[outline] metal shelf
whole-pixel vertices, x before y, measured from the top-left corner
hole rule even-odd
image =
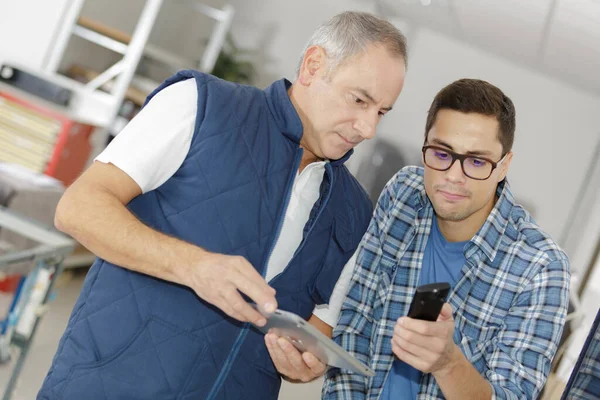
[[[6,362],[10,356],[10,348],[15,347],[19,349],[19,355],[11,373],[9,381],[4,391],[3,400],[9,400],[12,396],[13,392],[34,338],[39,324],[54,289],[55,284],[63,269],[63,261],[73,250],[76,242],[59,232],[41,225],[35,221],[9,211],[5,207],[0,207],[0,228],[12,231],[37,242],[38,246],[27,250],[9,253],[0,256],[0,271],[25,261],[32,263],[37,263],[37,268],[32,271],[22,271],[28,275],[23,286],[30,288],[16,291],[14,302],[15,308],[10,310],[3,333],[0,337],[0,354],[5,358],[0,361]],[[28,306],[33,307],[37,304],[32,301],[32,294],[35,289],[36,277],[42,269],[46,270],[50,277],[49,283],[42,297],[41,302],[34,311],[31,329],[25,334],[18,332],[18,324],[23,313]]]

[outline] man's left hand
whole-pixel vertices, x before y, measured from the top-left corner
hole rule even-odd
[[[265,342],[268,350],[278,372],[291,381],[302,382],[309,382],[324,374],[326,369],[326,365],[318,360],[312,353],[308,352],[301,353],[295,346],[286,339],[278,336],[272,333],[265,334]]]
[[[400,317],[396,324],[392,341],[392,350],[399,359],[425,373],[445,372],[451,370],[457,361],[457,356],[462,353],[453,341],[454,325],[451,306],[445,302],[437,321],[433,322],[413,319],[408,317]]]

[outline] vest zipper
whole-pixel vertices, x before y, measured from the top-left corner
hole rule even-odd
[[[206,400],[211,400],[215,399],[217,394],[222,386],[238,354],[244,340],[248,333],[249,323],[245,323],[242,328],[220,372]],[[272,243],[265,262],[262,268],[261,275],[264,277],[266,273],[266,269],[273,250],[279,238],[285,215],[291,196],[291,191],[293,187],[294,179],[289,179],[286,191],[286,195],[283,209],[278,222],[276,233],[274,240]],[[301,160],[303,151],[300,147],[297,152],[292,175],[297,173]]]
[[[296,178],[288,180],[288,185],[286,189],[286,195],[285,200],[284,207],[280,216],[277,227],[276,234],[270,248],[268,255],[262,268],[261,274],[263,278],[265,278],[268,265],[274,249],[279,239],[289,204],[295,179]],[[303,148],[299,148],[297,153],[293,171],[297,174],[298,168],[299,168],[303,152]],[[276,278],[274,277],[271,281]]]
[[[289,266],[292,262],[298,253],[301,251],[305,244],[307,239],[312,231],[316,223],[323,211],[331,195],[332,190],[333,186],[333,175],[331,172],[331,167],[328,162],[325,166],[325,172],[329,175],[330,183],[328,191],[320,209],[319,210],[312,224],[307,233],[294,253],[294,254],[284,269],[284,270],[271,279],[269,283],[274,281],[287,270]]]

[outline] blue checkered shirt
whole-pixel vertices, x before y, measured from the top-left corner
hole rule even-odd
[[[466,357],[490,384],[495,399],[536,399],[545,383],[564,327],[568,301],[569,265],[566,255],[549,236],[540,229],[525,210],[516,204],[508,183],[498,184],[496,204],[481,229],[465,246],[466,263],[448,301],[453,308],[455,325],[454,340]],[[368,230],[362,240],[353,276],[333,337],[336,342],[375,371],[376,375],[370,378],[335,368],[328,369],[322,393],[324,399],[378,399],[394,360],[391,344],[395,323],[399,317],[406,315],[419,279],[424,252],[431,228],[433,208],[425,193],[422,168],[406,167],[397,173],[387,184],[380,197]],[[443,393],[431,374],[423,374],[417,399],[444,399]]]
[[[572,386],[568,391],[568,400],[587,400],[600,398],[600,326],[594,324],[592,330],[595,326],[596,331],[590,334],[586,341],[589,346],[585,352],[579,364],[574,367],[574,371],[575,375],[570,378],[573,382]],[[600,309],[596,318],[600,318]]]

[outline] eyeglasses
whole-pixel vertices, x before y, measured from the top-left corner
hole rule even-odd
[[[465,176],[475,180],[485,180],[489,178],[495,168],[502,163],[506,156],[503,156],[501,160],[495,162],[486,158],[462,154],[458,154],[446,149],[440,147],[426,145],[422,147],[423,156],[423,160],[426,165],[434,170],[443,171],[449,170],[453,165],[456,160],[460,161],[462,170]]]

